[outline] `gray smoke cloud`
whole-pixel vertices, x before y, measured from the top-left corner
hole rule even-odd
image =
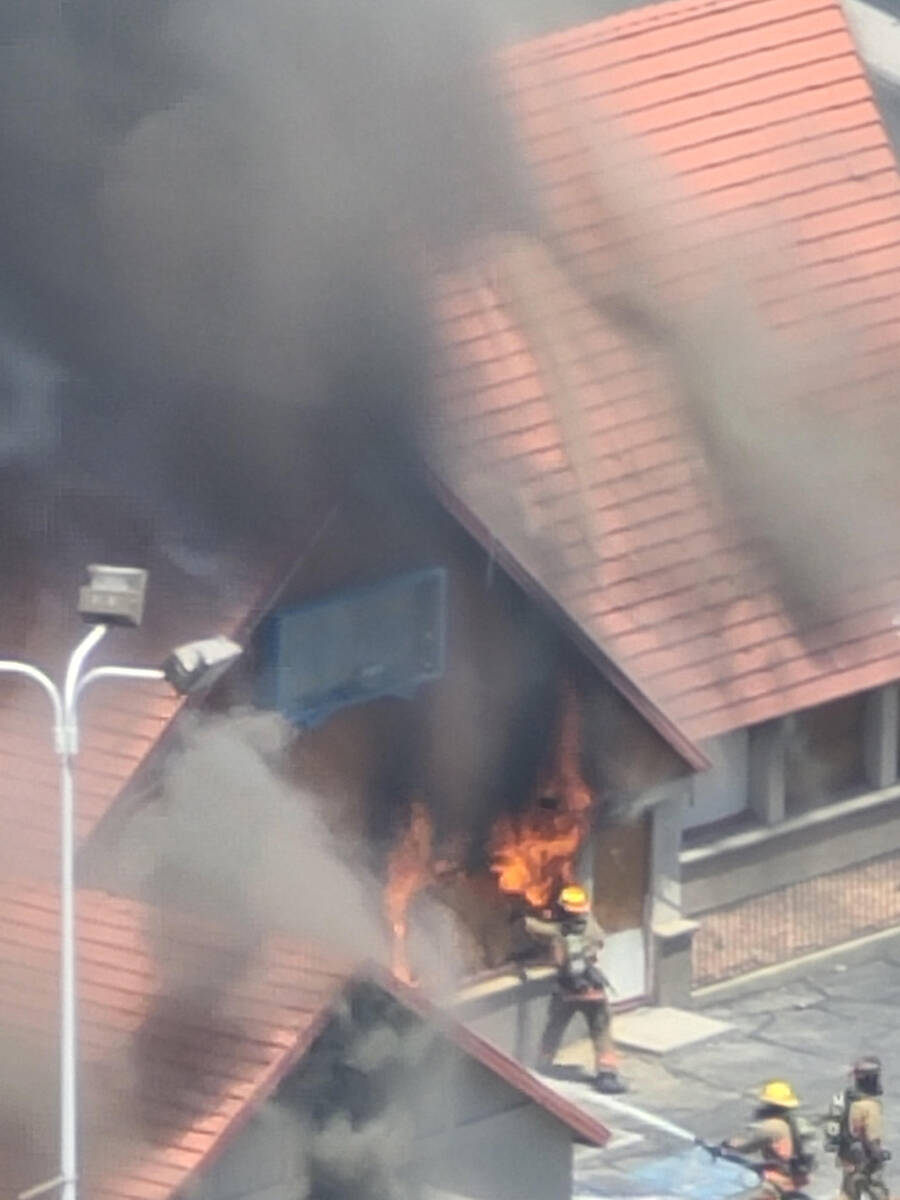
[[[775,583],[803,632],[822,622],[841,620],[856,600],[851,593],[880,587],[900,570],[900,533],[892,516],[898,497],[894,464],[900,444],[900,419],[893,376],[873,375],[864,360],[861,340],[829,307],[834,297],[805,287],[808,269],[797,246],[780,230],[756,217],[729,220],[703,210],[666,168],[612,116],[586,129],[560,82],[558,102],[569,107],[590,173],[587,184],[599,225],[609,242],[594,258],[573,254],[565,232],[545,222],[546,244],[578,294],[626,335],[674,393],[683,419],[698,441],[714,488],[726,505],[713,519],[737,524],[755,551],[758,574],[739,583],[746,595]]]
[[[125,23],[112,0],[0,8],[0,144],[6,168],[0,181],[0,306],[16,360],[37,354],[44,379],[28,388],[36,407],[26,412],[8,379],[0,454],[44,453],[52,423],[47,396],[59,397],[60,462],[85,479],[101,464],[121,491],[151,495],[147,520],[187,525],[186,508],[200,509],[211,525],[262,529],[263,519],[314,499],[349,462],[354,480],[383,483],[397,465],[418,460],[431,340],[416,265],[488,232],[537,229],[533,197],[503,116],[481,72],[491,39],[464,0],[388,0],[376,8],[348,0],[159,3]],[[847,422],[824,428],[817,411],[803,413],[830,329],[805,353],[772,338],[741,286],[749,258],[723,240],[714,262],[708,221],[693,221],[694,241],[682,237],[685,203],[664,173],[608,122],[584,132],[598,197],[617,248],[600,280],[567,254],[549,216],[542,234],[598,306],[663,357],[719,477],[752,535],[769,544],[783,588],[797,606],[825,616],[836,611],[834,563],[846,563],[840,583],[859,579],[859,561],[894,559],[898,548],[885,532],[892,496],[882,480],[898,434],[867,436]],[[671,262],[697,264],[698,255],[719,279],[700,297],[672,287]],[[564,568],[539,528],[524,539],[555,573]],[[509,500],[511,524],[528,525],[528,508]],[[577,130],[584,122],[560,86]]]
[[[342,796],[322,798],[291,779],[289,753],[296,732],[277,714],[243,711],[183,718],[155,786],[156,798],[144,800],[93,861],[94,882],[147,900],[151,915],[147,932],[160,968],[165,995],[198,998],[208,1005],[250,966],[265,936],[282,935],[316,947],[340,968],[351,969],[364,962],[390,963],[388,928],[380,905],[384,867],[372,847],[348,830]],[[417,918],[428,934],[415,942],[416,964],[425,979],[445,987],[459,976],[451,914],[433,900],[421,898]],[[178,930],[184,913],[227,935],[211,937],[208,957],[198,948],[186,954]]]
[[[234,946],[245,945],[250,957],[266,933],[290,934],[328,948],[340,963],[384,958],[385,931],[371,902],[380,889],[361,846],[354,846],[345,836],[338,844],[327,824],[318,798],[300,791],[283,773],[284,758],[294,732],[276,714],[240,712],[223,716],[190,717],[180,723],[178,740],[163,765],[157,801],[143,804],[127,824],[116,854],[123,884],[155,906],[161,954],[166,955],[166,913],[187,910],[231,931]],[[182,970],[193,973],[197,964],[171,962],[172,987],[180,987]],[[199,973],[216,983],[203,968]]]
[[[70,381],[60,397],[64,461],[113,474],[119,487],[201,509],[213,526],[253,520],[316,493],[316,468],[342,454],[396,462],[417,439],[430,338],[418,287],[423,251],[442,253],[480,230],[518,220],[514,152],[481,71],[487,44],[472,8],[460,0],[389,0],[374,7],[349,0],[159,3],[123,20],[119,6],[106,0],[74,4],[0,7],[0,148],[6,165],[0,185],[0,298],[14,327]],[[22,422],[8,403],[11,417],[0,451]]]
[[[473,1122],[472,1105],[457,1103],[466,1085],[466,1062],[434,1026],[370,984],[355,984],[340,996],[324,1029],[276,1092],[254,1115],[239,1139],[189,1192],[197,1200],[211,1200],[218,1195],[269,1189],[304,1200],[414,1200],[434,1194],[430,1188],[443,1182],[449,1195],[454,1181],[463,1180],[460,1194],[482,1194],[492,1184],[479,1175],[479,1165],[460,1164],[457,1121]]]
[[[343,1200],[413,1200],[423,1194],[418,1174],[427,1173],[427,1161],[416,1161],[415,1140],[426,1113],[450,1111],[454,1104],[455,1077],[448,1067],[448,1046],[433,1026],[419,1018],[373,984],[362,983],[349,988],[320,1038],[315,1042],[296,1073],[281,1087],[274,1105],[302,1129],[303,1162],[301,1196]]]
[[[161,767],[155,802],[144,801],[103,859],[107,882],[148,901],[146,933],[160,987],[125,1057],[113,1064],[123,1105],[119,1130],[105,1119],[119,1154],[126,1154],[130,1138],[152,1135],[155,1098],[163,1093],[173,1103],[195,1086],[195,1055],[215,1042],[218,1072],[227,1075],[230,1051],[239,1055],[246,1035],[229,999],[251,973],[268,935],[283,935],[318,952],[335,971],[350,976],[370,963],[389,963],[387,932],[379,901],[383,882],[374,871],[371,850],[343,833],[336,838],[323,800],[289,781],[287,753],[294,733],[278,716],[241,711],[183,719],[176,744]],[[414,1126],[413,1081],[421,1088],[428,1074],[423,1065],[435,1034],[374,985],[353,986],[303,1061],[301,1070],[254,1116],[249,1135],[273,1147],[269,1172],[287,1172],[298,1196],[394,1200],[413,1195],[407,1179]],[[420,979],[440,989],[458,978],[452,915],[433,900],[422,899],[410,921],[421,932],[413,947]],[[215,1168],[197,1195],[217,1194]],[[232,1165],[226,1155],[224,1177],[233,1182]]]
[[[63,376],[52,361],[32,351],[0,330],[0,395],[5,397],[0,426],[0,463],[8,464],[50,454],[55,451],[59,438],[57,411],[57,395]]]

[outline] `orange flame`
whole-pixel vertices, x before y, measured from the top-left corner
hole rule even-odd
[[[432,824],[424,802],[417,801],[412,804],[409,824],[405,832],[391,851],[387,867],[387,879],[384,892],[384,909],[392,934],[392,971],[402,981],[411,985],[414,981],[408,957],[408,910],[413,897],[434,879],[432,860]]]
[[[561,888],[574,880],[574,859],[586,830],[586,821],[573,813],[528,812],[519,818],[502,817],[496,822],[491,839],[491,870],[496,876],[498,887],[505,893],[522,895],[530,905],[536,908],[547,907]]]
[[[568,684],[563,689],[559,722],[550,763],[541,774],[536,795],[552,802],[552,807],[535,804],[518,817],[502,816],[495,823],[489,843],[491,867],[501,891],[522,896],[535,908],[547,907],[563,886],[574,881],[574,860],[587,830],[593,797],[580,772],[580,710],[574,688]]]

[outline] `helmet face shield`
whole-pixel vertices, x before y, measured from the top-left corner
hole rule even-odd
[[[881,1070],[881,1061],[875,1056],[866,1056],[859,1059],[854,1063],[853,1070],[854,1074],[859,1075],[880,1074]]]
[[[856,1085],[860,1090],[869,1094],[878,1095],[882,1091],[880,1078],[881,1072],[881,1061],[875,1056],[865,1056],[854,1063],[852,1072]]]

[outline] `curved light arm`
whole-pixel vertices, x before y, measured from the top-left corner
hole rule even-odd
[[[163,680],[167,677],[162,669],[114,666],[101,666],[90,670],[78,680],[75,690],[74,697],[76,702],[86,687],[97,680],[107,678],[125,678],[143,680]]]
[[[81,667],[89,654],[104,636],[107,631],[107,626],[99,624],[93,626],[73,652],[69,660],[66,671],[63,695],[64,711],[70,717],[76,695]]]
[[[51,679],[40,669],[29,664],[13,660],[0,660],[0,672],[13,673],[24,675],[38,683],[49,697],[53,709],[54,725],[54,748],[57,754],[62,754],[64,750],[64,719],[62,699],[58,689]]]
[[[75,755],[78,750],[78,730],[76,704],[80,671],[85,660],[107,632],[107,625],[94,625],[72,653],[67,666],[63,691],[64,734],[67,753]]]

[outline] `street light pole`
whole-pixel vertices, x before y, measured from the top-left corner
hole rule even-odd
[[[59,761],[60,799],[60,1055],[59,1075],[60,1125],[60,1171],[57,1177],[22,1194],[32,1197],[60,1188],[60,1200],[77,1200],[78,1186],[77,1069],[77,974],[75,884],[75,798],[74,765],[79,749],[78,701],[86,686],[100,679],[169,680],[178,692],[188,693],[212,684],[241,653],[241,648],[225,637],[213,638],[180,647],[169,656],[163,668],[101,666],[82,673],[87,658],[107,633],[108,625],[97,622],[78,644],[68,660],[62,690],[41,668],[14,660],[0,660],[0,673],[15,673],[31,679],[45,691],[52,705],[54,749]]]
[[[107,632],[107,625],[97,624],[92,627],[73,652],[68,662],[62,690],[40,669],[28,664],[10,660],[0,660],[0,671],[22,674],[38,683],[50,698],[54,721],[54,748],[59,761],[60,803],[60,1065],[59,1069],[60,1135],[60,1174],[58,1180],[61,1200],[77,1200],[78,1156],[77,1101],[77,978],[75,890],[75,805],[74,762],[79,750],[78,700],[85,686],[96,679],[106,677],[162,680],[166,676],[160,668],[103,667],[81,674],[85,661]]]

